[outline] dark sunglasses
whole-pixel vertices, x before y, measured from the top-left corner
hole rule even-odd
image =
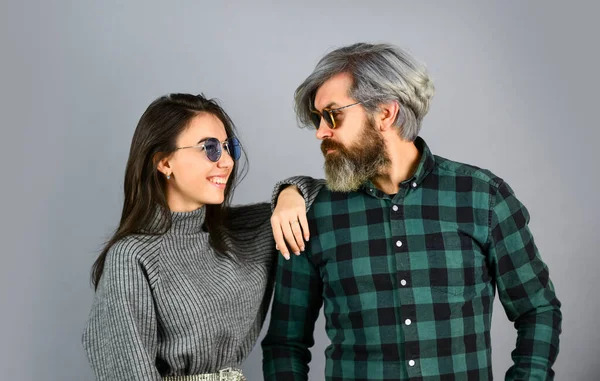
[[[193,148],[198,148],[204,151],[208,159],[213,162],[218,162],[221,157],[223,149],[223,147],[235,162],[240,158],[241,154],[241,146],[239,140],[235,137],[231,137],[221,143],[217,138],[209,138],[197,145],[176,148],[176,150],[182,149]]]
[[[334,114],[338,112],[343,109],[351,107],[363,103],[361,102],[357,102],[352,104],[333,109],[326,108],[325,107],[321,113],[317,110],[311,109],[311,121],[317,130],[319,129],[321,120],[322,118],[331,129],[335,129],[337,127],[335,117],[334,119]]]

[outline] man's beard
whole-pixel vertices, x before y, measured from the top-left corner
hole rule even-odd
[[[356,191],[362,184],[378,175],[382,174],[383,171],[391,162],[385,150],[385,143],[383,138],[376,130],[374,122],[369,118],[366,123],[360,135],[352,146],[348,149],[341,144],[325,138],[320,148],[325,156],[325,162],[324,166],[328,188],[333,191],[344,192]],[[336,151],[326,155],[328,149],[334,149]]]

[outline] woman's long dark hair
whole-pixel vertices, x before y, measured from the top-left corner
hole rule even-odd
[[[231,119],[215,100],[206,98],[202,95],[180,94],[171,94],[159,98],[152,102],[140,119],[133,136],[124,178],[124,203],[119,226],[103,248],[92,268],[91,276],[93,286],[97,288],[102,275],[108,250],[118,241],[132,234],[164,234],[171,226],[171,215],[165,195],[166,181],[164,177],[157,169],[158,162],[175,151],[177,137],[188,125],[191,119],[200,113],[209,113],[219,118],[224,125],[228,137],[235,136],[235,127]],[[213,205],[206,205],[205,227],[209,233],[211,246],[219,253],[224,255],[226,250],[222,228],[238,177],[245,174],[247,161],[244,159],[244,167],[239,169],[237,163],[233,168],[225,189],[225,198],[223,204]],[[162,217],[160,226],[154,226],[157,210]]]

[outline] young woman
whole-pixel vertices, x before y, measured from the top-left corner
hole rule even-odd
[[[132,140],[125,176],[125,198],[120,224],[94,264],[92,278],[96,291],[91,313],[83,337],[83,344],[98,380],[245,380],[238,368],[249,354],[260,332],[272,293],[272,273],[276,252],[270,220],[272,207],[267,203],[238,207],[228,206],[239,174],[236,162],[242,152],[232,121],[217,103],[202,96],[172,94],[155,100],[141,117]],[[299,186],[286,188],[281,194],[273,226],[279,239],[284,235],[292,248],[302,246],[301,225],[306,228],[305,210],[323,184],[310,178],[292,178],[288,183]]]

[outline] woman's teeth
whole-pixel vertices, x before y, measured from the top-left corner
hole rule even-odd
[[[224,184],[226,183],[226,179],[223,178],[214,177],[209,179],[209,181],[210,181],[217,184]]]

